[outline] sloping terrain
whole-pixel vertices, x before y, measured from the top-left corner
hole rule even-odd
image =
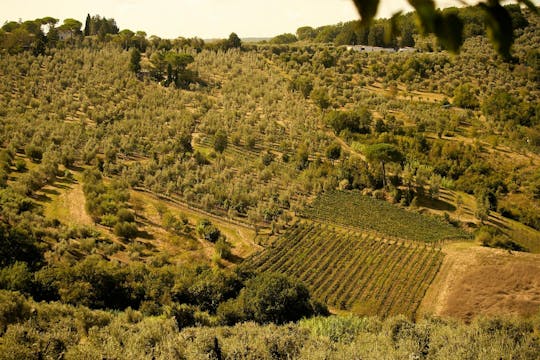
[[[538,314],[540,310],[540,256],[536,254],[521,253],[482,247],[469,243],[451,243],[444,246],[442,251],[445,255],[440,272],[427,292],[426,296],[419,309],[419,314],[430,314],[455,317],[468,321],[479,315],[510,315],[529,316]]]
[[[324,225],[307,220],[294,226],[282,236],[280,240],[264,252],[250,259],[250,263],[260,271],[278,272],[297,277],[306,283],[316,298],[337,310],[345,310],[364,315],[378,315],[383,317],[400,314],[414,317],[418,306],[425,292],[438,270],[444,256],[438,248],[426,244],[408,241],[390,240],[376,236],[369,232],[365,232],[339,229],[331,225]]]

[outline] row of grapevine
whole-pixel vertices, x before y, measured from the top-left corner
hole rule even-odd
[[[349,230],[338,229],[331,226],[309,221],[303,221],[291,227],[276,244],[251,258],[250,263],[260,271],[278,272],[299,278],[310,288],[314,297],[334,308],[360,314],[376,314],[384,317],[398,314],[402,314],[413,317],[428,287],[433,280],[442,262],[443,255],[439,249],[429,244],[378,238],[370,234]]]
[[[439,218],[424,215],[402,209],[385,201],[373,199],[356,191],[329,191],[315,200],[312,205],[304,210],[302,216],[324,222],[330,221],[343,226],[375,231],[385,236],[431,243],[449,239],[467,238],[471,235]]]

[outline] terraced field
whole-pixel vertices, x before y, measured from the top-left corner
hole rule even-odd
[[[414,317],[417,309],[426,291],[440,268],[443,258],[440,249],[429,244],[406,241],[389,240],[366,233],[350,230],[344,230],[310,221],[303,221],[293,226],[271,247],[251,258],[249,262],[260,271],[272,271],[294,276],[305,282],[316,298],[337,309],[350,311],[359,314],[375,314],[385,317],[398,314]]]
[[[376,231],[384,236],[426,242],[435,242],[450,239],[457,239],[471,237],[466,232],[436,218],[404,210],[386,202],[362,195],[356,191],[330,191],[315,200],[311,206],[304,210],[303,215],[309,218],[325,222],[329,221],[337,224],[364,230]]]

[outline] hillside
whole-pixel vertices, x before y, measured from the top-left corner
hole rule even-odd
[[[41,357],[112,357],[128,342],[134,358],[203,357],[210,354],[242,358],[259,351],[262,357],[313,357],[440,358],[504,357],[511,352],[525,358],[540,351],[537,339],[540,289],[540,119],[538,76],[539,18],[526,10],[515,34],[515,62],[502,61],[483,34],[467,36],[459,56],[432,48],[428,51],[376,52],[353,51],[316,37],[290,43],[242,43],[236,34],[208,45],[198,38],[170,40],[125,32],[78,35],[42,43],[39,48],[14,47],[12,42],[30,23],[6,23],[0,33],[0,343],[0,357],[25,358],[37,347]],[[46,330],[45,323],[72,330]]]
[[[384,317],[403,314],[413,318],[424,294],[438,271],[443,259],[442,253],[435,247],[403,241],[392,241],[374,236],[368,232],[339,230],[330,226],[305,222],[294,226],[276,243],[264,253],[249,260],[258,271],[278,272],[296,277],[306,283],[316,298],[337,310],[343,310],[362,315],[377,315]]]

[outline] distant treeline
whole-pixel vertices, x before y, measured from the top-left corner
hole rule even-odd
[[[115,41],[125,49],[136,48],[141,52],[145,52],[148,46],[160,50],[169,50],[173,48],[191,47],[200,52],[203,48],[227,50],[241,47],[241,41],[234,32],[229,38],[206,43],[200,38],[185,38],[181,37],[171,40],[148,35],[143,31],[134,31],[126,29],[120,31],[114,19],[102,17],[98,15],[92,16],[88,14],[84,26],[81,22],[71,18],[65,19],[62,25],[57,26],[59,20],[52,17],[47,17],[21,22],[6,22],[0,30],[0,52],[5,51],[14,54],[24,51],[32,51],[35,55],[44,54],[47,48],[62,46],[66,43],[79,43],[89,37],[102,42]],[[361,27],[359,20],[318,27],[303,26],[297,29],[296,34],[281,34],[268,41],[274,44],[287,44],[299,41],[311,43],[327,43],[337,45],[365,45],[383,47],[404,47],[423,46],[419,41],[421,37],[415,13],[411,12],[390,19],[378,19],[372,22],[371,27]],[[463,39],[479,35],[485,35],[484,14],[476,7],[467,7],[459,8],[453,7],[442,10],[442,14],[455,13],[464,22]],[[528,23],[519,6],[514,4],[505,6],[511,16],[514,30],[524,28]],[[427,46],[425,50],[432,50],[431,46]]]
[[[295,34],[282,34],[273,38],[268,42],[276,44],[284,44],[299,41],[322,43],[331,43],[335,45],[365,45],[383,47],[414,47],[420,34],[417,24],[416,13],[410,12],[391,19],[378,19],[373,22],[370,27],[360,27],[360,20],[323,26],[316,28],[305,26],[298,28]],[[484,16],[483,12],[476,6],[459,8],[453,7],[441,10],[443,14],[456,14],[464,23],[463,34],[464,39],[479,35],[485,35]],[[513,30],[524,28],[528,23],[519,6],[514,4],[505,6],[512,18]]]

